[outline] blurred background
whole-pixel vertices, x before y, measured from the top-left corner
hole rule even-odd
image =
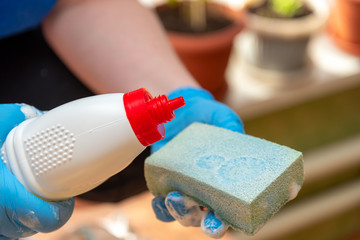
[[[319,0],[307,1],[299,6],[295,1],[277,0],[272,5],[280,11],[269,10],[269,1],[216,0],[197,0],[173,2],[152,0],[140,0],[144,5],[155,12],[166,29],[169,39],[182,61],[202,86],[210,91],[221,101],[233,108],[243,119],[246,133],[288,146],[304,153],[305,183],[297,198],[289,203],[264,226],[255,236],[247,236],[239,232],[230,231],[223,239],[229,240],[245,239],[284,240],[312,239],[323,240],[351,240],[360,239],[360,15],[360,0]],[[143,174],[143,160],[150,152],[146,150],[132,165],[96,189],[84,195],[71,220],[59,231],[49,234],[39,234],[30,239],[151,239],[155,240],[170,239],[209,239],[198,228],[185,228],[176,223],[163,223],[156,220],[150,205],[152,197],[147,191]],[[92,95],[59,60],[46,44],[39,28],[31,31],[0,41],[0,51],[3,56],[0,60],[0,77],[3,85],[0,97],[0,102],[25,102],[46,110],[75,99]],[[187,19],[177,20],[181,11]],[[25,66],[24,71],[18,71],[18,65]],[[34,81],[25,81],[30,78]]]

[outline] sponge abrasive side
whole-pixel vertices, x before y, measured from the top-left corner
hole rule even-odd
[[[191,197],[201,205],[211,209],[225,222],[236,230],[240,230],[250,234],[254,233],[274,214],[287,202],[296,196],[304,181],[304,176],[302,154],[295,150],[255,137],[234,132],[221,128],[199,123],[194,123],[172,139],[169,143],[146,159],[145,164],[145,176],[148,188],[156,196],[165,197],[170,191],[179,191]]]

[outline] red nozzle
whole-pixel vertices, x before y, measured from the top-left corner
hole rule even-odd
[[[178,97],[174,99],[169,100],[168,103],[171,110],[172,111],[173,111],[185,105],[185,102],[183,97],[181,96],[179,97]]]
[[[165,123],[171,121],[175,116],[173,111],[185,105],[185,103],[183,97],[180,97],[170,100],[165,95],[161,95],[159,96],[154,98],[148,102],[147,103],[149,112],[155,121],[159,124]]]
[[[179,97],[174,99],[169,100],[166,95],[161,95],[157,97],[153,98],[146,89],[143,88],[124,94],[124,104],[127,116],[133,130],[140,142],[145,146],[151,145],[153,143],[160,140],[165,137],[165,129],[163,123],[165,123],[172,120],[175,116],[173,111],[185,105],[183,97]]]

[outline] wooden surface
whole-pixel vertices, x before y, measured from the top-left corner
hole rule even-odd
[[[53,240],[68,239],[67,234],[80,226],[93,224],[100,221],[110,214],[118,212],[129,218],[132,230],[138,235],[150,240],[190,240],[194,239],[199,240],[208,240],[213,239],[203,234],[200,228],[190,227],[185,227],[176,222],[168,223],[164,223],[156,219],[151,207],[151,201],[153,197],[149,192],[146,192],[126,200],[117,204],[107,204],[87,205],[83,202],[76,207],[73,215],[69,221],[60,229],[52,233],[35,235],[32,239],[37,240],[46,240],[51,239]],[[222,240],[233,240],[228,233]]]

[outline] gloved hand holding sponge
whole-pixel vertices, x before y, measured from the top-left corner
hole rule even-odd
[[[160,149],[148,157],[145,161],[145,177],[148,188],[155,197],[153,206],[158,218],[164,221],[177,220],[185,226],[199,226],[209,236],[215,238],[221,238],[229,227],[235,230],[251,235],[255,234],[277,211],[289,201],[296,197],[304,181],[304,171],[302,153],[287,147],[259,138],[244,134],[240,120],[229,108],[215,101],[205,92],[192,89],[184,89],[179,91],[187,101],[187,108],[180,109],[175,121],[168,124],[171,140]],[[172,125],[178,125],[177,121],[187,124],[193,123],[183,130]],[[161,142],[154,144],[155,149],[163,143]]]
[[[177,110],[175,119],[165,125],[167,135],[161,140],[152,145],[152,152],[156,152],[179,133],[194,122],[198,122],[213,125],[237,132],[244,133],[243,123],[236,113],[227,106],[215,100],[213,96],[206,90],[195,88],[180,88],[170,93],[168,98],[174,98],[180,96],[184,97],[186,104],[184,107]],[[226,231],[229,227],[211,211],[204,211],[194,200],[180,192],[175,191],[168,194],[166,198],[157,197],[153,199],[152,205],[155,213],[158,219],[167,222],[176,220],[185,226],[201,226],[204,233],[213,238],[220,238]],[[203,222],[202,227],[200,222]]]

